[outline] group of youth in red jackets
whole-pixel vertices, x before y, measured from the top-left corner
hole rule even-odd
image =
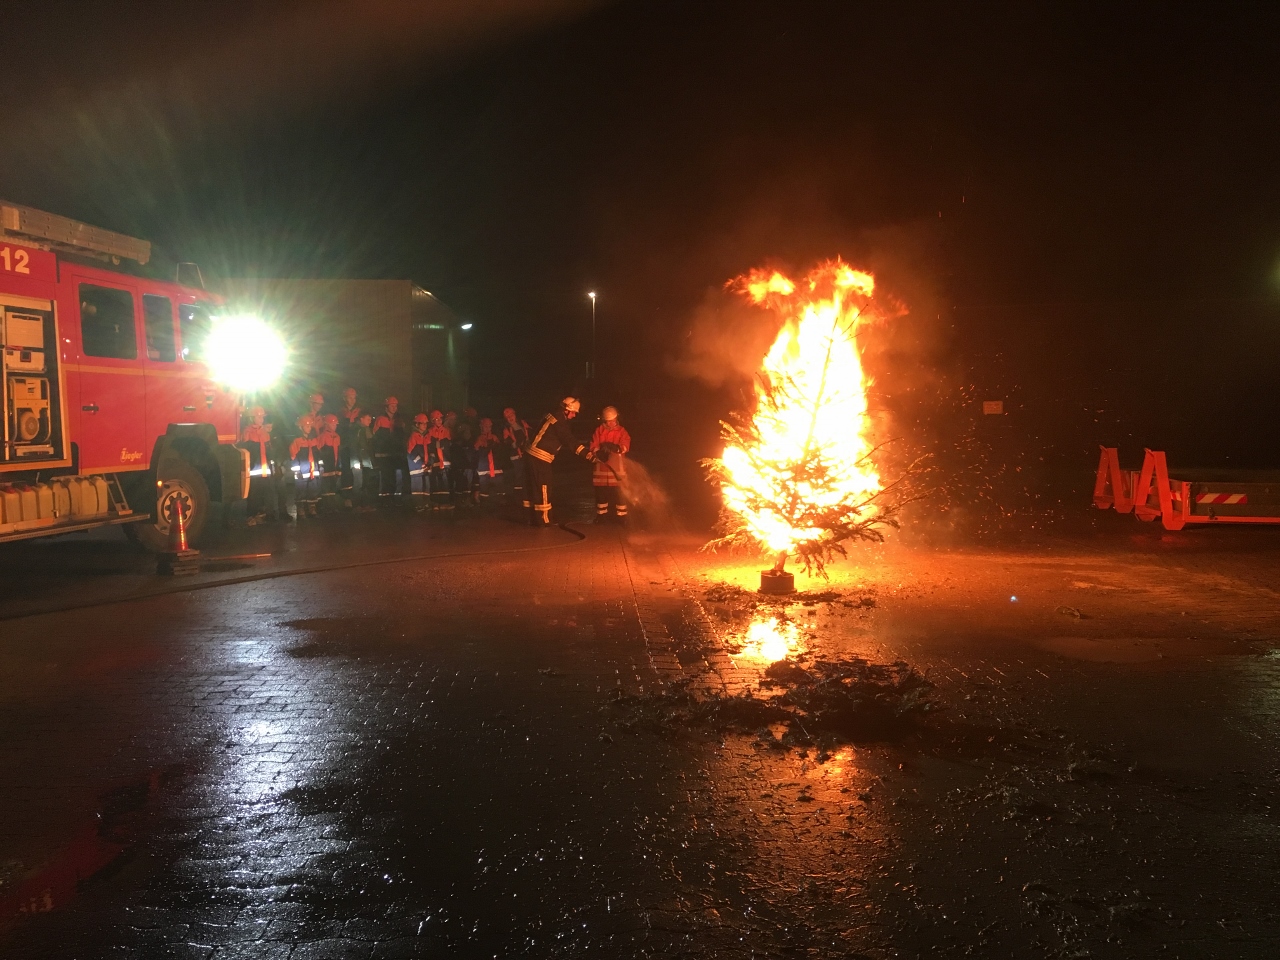
[[[324,413],[324,397],[317,393],[309,397],[310,411],[297,418],[294,436],[286,443],[274,437],[263,407],[250,408],[239,446],[248,452],[250,463],[249,524],[279,518],[298,519],[344,508],[368,512],[375,503],[409,499],[418,510],[444,511],[460,505],[482,505],[504,499],[519,500],[534,526],[551,525],[551,464],[564,449],[592,463],[598,522],[625,522],[628,507],[624,494],[630,437],[613,406],[607,407],[589,443],[581,443],[570,425],[581,409],[577,398],[568,397],[534,429],[509,406],[500,425],[467,407],[461,416],[436,410],[414,416],[411,426],[400,413],[397,397],[387,397],[378,415],[361,408],[355,389],[346,389],[339,413]]]

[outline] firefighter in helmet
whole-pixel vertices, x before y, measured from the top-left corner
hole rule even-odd
[[[321,499],[327,510],[336,509],[337,497],[341,475],[341,449],[342,445],[339,432],[339,417],[334,414],[327,414],[318,419],[320,428],[315,441],[315,455],[319,472],[319,490]]]
[[[294,480],[293,507],[290,511],[290,516],[300,520],[303,516],[317,517],[317,504],[319,497],[320,470],[316,455],[315,419],[309,414],[304,414],[296,421],[297,433],[289,448],[289,456]]]
[[[571,396],[563,398],[556,413],[548,413],[524,450],[526,472],[524,505],[531,510],[531,523],[541,528],[550,527],[552,464],[558,454],[566,449],[591,463],[595,458],[591,451],[575,437],[570,423],[577,415],[581,406],[580,401]]]
[[[430,416],[430,426],[427,431],[428,467],[428,485],[430,492],[432,510],[451,509],[453,505],[452,500],[454,473],[453,453],[454,449],[453,433],[439,410],[432,410]]]
[[[427,473],[428,447],[427,432],[429,420],[426,414],[420,413],[414,416],[413,429],[408,438],[407,447],[411,493],[415,509],[420,511],[426,509],[429,493]]]
[[[274,515],[276,507],[274,492],[275,459],[272,447],[271,426],[265,423],[266,411],[262,406],[254,406],[248,411],[250,423],[243,428],[241,440],[235,445],[249,453],[249,494],[247,504],[247,525],[256,525],[268,519],[268,513]]]
[[[374,421],[373,446],[373,459],[380,482],[379,496],[383,502],[388,502],[392,496],[406,494],[408,486],[408,465],[406,456],[408,433],[403,418],[398,409],[398,399],[393,396],[386,398],[384,413]]]
[[[593,485],[596,502],[596,523],[603,523],[608,521],[611,504],[617,523],[625,523],[627,515],[627,503],[623,495],[623,487],[626,475],[626,455],[630,449],[631,439],[627,430],[619,423],[617,408],[607,405],[602,412],[602,421],[593,434],[590,447],[596,458],[593,474]]]

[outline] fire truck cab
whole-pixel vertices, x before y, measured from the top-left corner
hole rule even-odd
[[[0,442],[0,542],[59,534],[117,523],[153,549],[165,546],[176,500],[182,502],[189,538],[198,540],[207,523],[211,504],[245,498],[248,487],[248,456],[235,446],[239,421],[239,396],[214,380],[202,357],[203,342],[220,302],[206,290],[144,278],[111,268],[125,258],[144,265],[150,258],[150,243],[14,204],[0,203],[0,386],[3,408]]]

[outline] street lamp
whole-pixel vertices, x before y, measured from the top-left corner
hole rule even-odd
[[[592,333],[590,361],[588,367],[588,378],[594,378],[596,370],[596,302],[597,296],[596,292],[592,291],[587,294],[591,302],[592,318]]]

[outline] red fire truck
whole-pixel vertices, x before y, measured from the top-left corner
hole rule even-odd
[[[214,379],[202,356],[203,343],[220,301],[202,289],[137,277],[111,267],[126,258],[142,265],[150,259],[150,243],[14,204],[0,203],[0,378],[4,398],[0,458],[0,542],[61,534],[115,523],[154,549],[166,544],[176,501],[182,501],[190,538],[198,539],[208,520],[212,503],[228,503],[248,495],[248,457],[237,447],[238,395]]]

